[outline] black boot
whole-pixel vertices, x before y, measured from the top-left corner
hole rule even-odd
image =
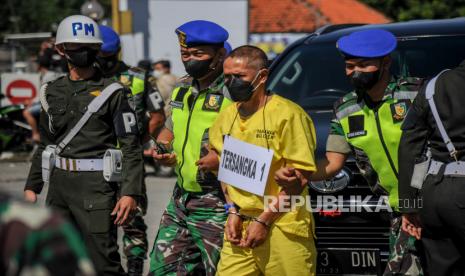
[[[144,260],[140,258],[128,258],[127,264],[128,276],[141,276],[143,273],[144,264]]]

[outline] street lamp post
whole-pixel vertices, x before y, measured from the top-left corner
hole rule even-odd
[[[87,0],[81,7],[81,14],[82,14],[91,18],[98,22],[102,19],[105,13],[104,9],[100,3],[96,0]]]

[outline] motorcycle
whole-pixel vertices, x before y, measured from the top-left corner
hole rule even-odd
[[[11,105],[0,107],[0,153],[7,151],[17,152],[22,151],[30,151],[34,148],[32,143],[27,143],[28,139],[31,135],[31,127],[27,123],[23,117],[23,113],[25,106],[21,104],[17,105]]]

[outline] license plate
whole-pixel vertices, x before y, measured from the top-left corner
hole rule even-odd
[[[348,275],[381,275],[380,258],[380,254],[379,249],[351,248],[318,248],[317,275],[342,275],[340,274]]]

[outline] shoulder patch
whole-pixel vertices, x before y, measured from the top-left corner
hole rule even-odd
[[[406,100],[402,100],[392,104],[391,103],[390,107],[393,120],[393,123],[398,123],[403,121],[410,107],[410,101]]]
[[[210,93],[208,94],[207,94],[204,102],[202,108],[202,110],[209,111],[213,111],[217,112],[220,110],[224,97],[224,96],[220,94],[216,94]]]

